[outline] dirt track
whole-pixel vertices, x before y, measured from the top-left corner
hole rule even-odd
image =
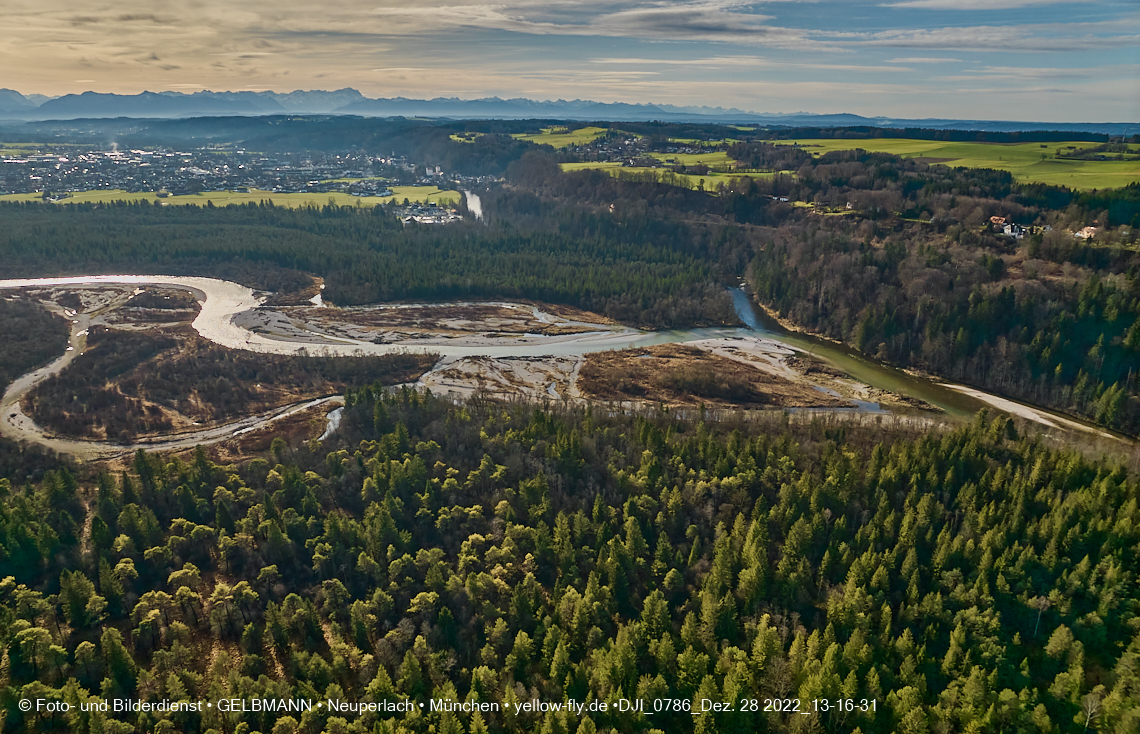
[[[65,317],[72,323],[67,350],[58,359],[13,381],[0,399],[0,434],[12,440],[36,443],[59,453],[68,454],[82,460],[106,459],[140,450],[179,450],[226,440],[252,432],[316,406],[328,403],[343,404],[342,396],[329,396],[283,405],[234,421],[204,429],[184,431],[125,444],[54,436],[46,432],[22,411],[21,402],[37,385],[68,367],[86,349],[88,332],[92,326],[113,323],[130,327],[132,319],[128,309],[124,309],[134,292],[132,288],[110,287],[97,291],[84,290],[82,300],[73,304],[85,310],[80,314],[51,300],[53,293],[45,293],[42,301],[48,309]]]

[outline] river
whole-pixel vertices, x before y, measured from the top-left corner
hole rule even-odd
[[[790,331],[755,307],[743,289],[734,287],[731,291],[736,312],[741,321],[754,331],[808,353],[860,381],[877,388],[909,397],[920,399],[954,416],[972,415],[985,406],[982,401],[933,381],[911,375],[899,369],[871,360],[844,345],[800,333]]]
[[[263,301],[252,289],[232,282],[202,277],[119,275],[0,280],[0,289],[69,286],[78,288],[111,285],[164,285],[190,289],[203,304],[192,326],[204,338],[226,347],[265,353],[288,354],[306,353],[336,356],[406,352],[436,353],[446,357],[510,357],[579,356],[593,352],[719,338],[761,338],[815,357],[858,380],[876,388],[924,401],[955,417],[969,416],[987,405],[1058,428],[1092,431],[1111,438],[1110,434],[1077,421],[1035,407],[1017,403],[983,392],[919,377],[869,359],[840,344],[789,331],[757,310],[743,289],[730,289],[734,305],[743,327],[718,327],[648,332],[621,326],[602,327],[583,333],[554,336],[528,335],[503,344],[471,344],[461,339],[419,340],[415,343],[377,344],[370,341],[313,335],[310,341],[278,339],[243,328],[234,318],[255,308]],[[27,378],[20,378],[21,394],[30,389]],[[867,404],[861,409],[878,411],[879,405]],[[53,362],[53,373],[64,365]]]
[[[469,191],[465,190],[462,192],[465,197],[468,209],[475,217],[477,219],[481,220],[483,217],[483,213],[479,196]]]
[[[167,450],[182,450],[229,439],[261,428],[299,412],[324,404],[343,405],[343,396],[330,396],[283,406],[221,425],[145,439],[129,444],[67,438],[49,435],[22,411],[21,399],[40,383],[65,369],[86,347],[86,338],[91,326],[100,322],[101,312],[110,311],[127,299],[122,296],[101,309],[86,313],[62,312],[71,321],[71,332],[66,350],[60,357],[47,365],[21,376],[8,385],[0,399],[0,433],[15,441],[31,441],[58,453],[69,454],[81,459],[108,458],[141,449],[150,451]],[[330,417],[330,435],[339,423],[339,413],[334,424]]]

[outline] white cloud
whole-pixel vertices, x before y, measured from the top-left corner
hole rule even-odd
[[[835,42],[848,45],[959,51],[1004,52],[1016,51],[1037,52],[1071,52],[1140,46],[1140,35],[1121,35],[1117,27],[1110,35],[1099,28],[1094,30],[1087,27],[1095,24],[1074,24],[1066,26],[1025,24],[1009,26],[970,26],[927,29],[904,29],[869,32],[829,32],[822,34]]]
[[[628,58],[614,57],[589,59],[591,63],[629,66],[650,65],[677,66],[706,69],[731,68],[800,69],[851,71],[864,73],[877,72],[889,73],[912,70],[897,66],[823,63],[811,62],[777,61],[757,56],[727,56],[690,59],[650,58]]]
[[[585,36],[672,41],[711,41],[826,50],[827,44],[811,38],[807,31],[769,24],[772,17],[751,12],[752,4],[741,0],[694,0],[674,2],[636,0],[615,3],[585,2],[516,2],[495,4],[465,3],[452,1],[449,5],[412,6],[403,2],[385,3],[373,8],[369,13],[383,24],[353,23],[351,33],[404,34],[434,34],[451,29],[478,29],[537,35]],[[282,27],[292,31],[312,34],[321,32],[342,33],[345,26],[334,15],[314,26],[311,18],[281,19]]]
[[[887,60],[886,63],[907,64],[924,64],[947,63],[956,62],[960,63],[964,60],[955,58],[929,57],[906,57],[902,58],[895,58]]]
[[[1074,0],[904,0],[900,2],[884,3],[880,7],[897,8],[912,8],[938,10],[959,10],[975,12],[990,10],[1023,8],[1028,6],[1057,4],[1069,2]]]
[[[696,66],[708,67],[713,66],[730,66],[753,67],[772,64],[766,58],[757,56],[724,56],[720,57],[690,58],[645,58],[613,57],[593,58],[589,59],[590,63],[598,64]]]
[[[757,0],[449,0],[418,4],[400,0],[313,3],[309,0],[100,0],[3,0],[5,33],[0,35],[0,65],[7,85],[31,92],[58,94],[92,89],[129,93],[146,89],[335,88],[352,85],[371,96],[576,96],[590,99],[736,106],[762,110],[803,109],[916,116],[971,115],[972,99],[958,87],[1026,87],[1040,92],[1035,115],[1048,120],[1050,88],[1096,90],[1083,107],[1117,119],[1140,116],[1135,90],[1136,71],[1066,78],[1062,67],[1102,64],[1107,53],[1120,62],[1140,61],[1140,15],[1125,8],[1131,1],[1099,4],[1095,23],[1083,22],[1080,8],[1048,8],[1039,0],[872,0],[896,7],[983,9],[1041,4],[1041,11],[1019,15],[1044,20],[1065,16],[1074,22],[917,28],[897,21],[917,14],[861,4],[862,25],[826,23],[797,15],[797,26],[781,17],[789,5]],[[914,87],[891,83],[919,65],[955,78],[930,76]],[[1042,71],[1016,71],[1026,57],[1022,52],[1041,52]],[[834,0],[811,8],[822,13],[851,12]],[[1081,62],[1058,61],[1060,51]]]
[[[1076,80],[1094,79],[1101,80],[1124,79],[1135,79],[1140,73],[1140,64],[1127,64],[1096,67],[1065,68],[1051,67],[1028,67],[988,66],[976,69],[970,69],[960,74],[937,77],[942,80],[953,81],[984,81],[989,82],[1001,80],[1017,82]]]

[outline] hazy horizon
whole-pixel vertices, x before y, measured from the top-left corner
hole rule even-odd
[[[672,3],[632,1],[615,3],[510,1],[497,4],[457,1],[425,9],[385,0],[348,7],[313,6],[293,0],[232,6],[213,0],[184,4],[128,1],[114,3],[14,0],[6,15],[9,32],[0,42],[0,60],[7,71],[0,84],[26,94],[61,95],[91,91],[122,94],[150,92],[334,90],[351,86],[369,97],[567,99],[738,108],[759,113],[852,113],[868,116],[1068,122],[1140,122],[1140,8],[1123,0],[1072,3],[1053,0],[894,0],[852,3],[795,1],[752,3],[724,0]]]

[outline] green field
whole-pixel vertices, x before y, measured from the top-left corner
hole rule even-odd
[[[704,164],[710,166],[735,166],[735,161],[729,157],[727,151],[716,151],[707,153],[691,154],[650,152],[649,156],[666,163],[672,162],[687,166]]]
[[[737,139],[732,138],[714,139],[678,138],[670,137],[667,142],[686,145],[693,147],[714,147],[723,144],[732,144],[741,142]]]
[[[66,144],[52,143],[49,145],[41,143],[10,143],[0,142],[0,157],[21,157],[31,155],[39,155],[48,152],[60,153],[61,149],[74,148],[78,146]]]
[[[817,156],[836,150],[862,149],[874,152],[884,152],[934,163],[972,168],[988,168],[1010,171],[1019,182],[1037,182],[1083,190],[1123,187],[1140,179],[1140,161],[1087,161],[1058,159],[1054,157],[1060,149],[1096,147],[1096,142],[1069,142],[1002,144],[978,143],[953,143],[908,139],[880,139],[857,140],[809,139],[794,141],[773,141],[783,145],[798,144]],[[730,166],[733,162],[725,150],[706,153],[685,154],[649,153],[658,160],[688,166],[703,164],[712,167]],[[678,176],[694,185],[701,178],[706,179],[705,188],[715,188],[717,182],[735,176],[765,177],[771,173],[731,173],[711,172],[703,176],[684,174]],[[652,170],[647,168],[625,167],[619,162],[561,164],[564,170],[602,169],[632,172]]]
[[[598,127],[586,127],[571,131],[564,127],[555,127],[553,128],[544,128],[540,134],[512,134],[514,138],[559,148],[590,143],[605,135],[610,130]],[[643,137],[639,134],[618,130],[613,130],[613,132],[637,138]]]
[[[389,179],[383,177],[376,176],[374,177],[341,177],[337,178],[323,179],[321,183],[352,183],[366,181],[385,181]]]
[[[619,169],[623,168],[623,163],[619,161],[607,161],[605,162],[580,162],[564,163],[560,164],[563,171],[573,171],[595,169]]]
[[[878,138],[857,140],[811,139],[772,142],[785,145],[798,144],[815,155],[837,150],[863,149],[873,152],[885,152],[908,158],[926,159],[930,162],[972,168],[989,168],[1009,171],[1020,182],[1037,182],[1083,190],[1122,187],[1140,179],[1140,161],[1087,161],[1058,159],[1054,157],[1059,149],[1096,147],[1097,143],[1085,142],[1018,143],[1014,144],[935,141]]]
[[[560,164],[564,171],[573,171],[595,169],[604,170],[612,175],[619,176],[626,174],[653,172],[659,175],[671,174],[679,181],[683,181],[689,188],[697,188],[703,178],[705,188],[709,190],[715,189],[718,183],[725,183],[734,178],[747,177],[760,178],[769,177],[776,174],[769,172],[756,172],[730,173],[710,172],[704,175],[686,174],[675,174],[669,168],[626,167],[620,162],[604,162],[566,163]]]
[[[464,143],[473,143],[477,138],[481,137],[485,134],[481,132],[471,132],[467,133],[452,134],[449,136],[452,141]]]
[[[394,199],[401,202],[406,198],[414,202],[432,202],[441,203],[445,201],[457,203],[462,199],[462,195],[457,191],[451,190],[442,190],[434,186],[393,186],[394,197],[373,197],[378,199],[377,203],[386,203]]]
[[[341,192],[323,193],[278,193],[260,190],[251,190],[247,193],[230,191],[214,192],[159,198],[154,192],[132,193],[121,190],[102,190],[73,193],[59,203],[78,203],[124,201],[160,201],[165,205],[195,205],[204,206],[210,201],[216,206],[235,204],[257,203],[268,200],[277,205],[295,208],[310,206],[322,206],[333,203],[339,206],[373,206],[390,202],[394,199],[401,203],[406,197],[409,201],[423,202],[460,201],[461,195],[456,191],[446,191],[433,186],[391,187],[395,195],[386,197],[355,197]],[[36,201],[41,199],[41,194],[0,194],[0,201]]]
[[[540,134],[513,134],[514,138],[559,148],[590,143],[598,139],[608,132],[606,128],[594,127],[584,127],[570,132],[565,128],[544,128]]]

